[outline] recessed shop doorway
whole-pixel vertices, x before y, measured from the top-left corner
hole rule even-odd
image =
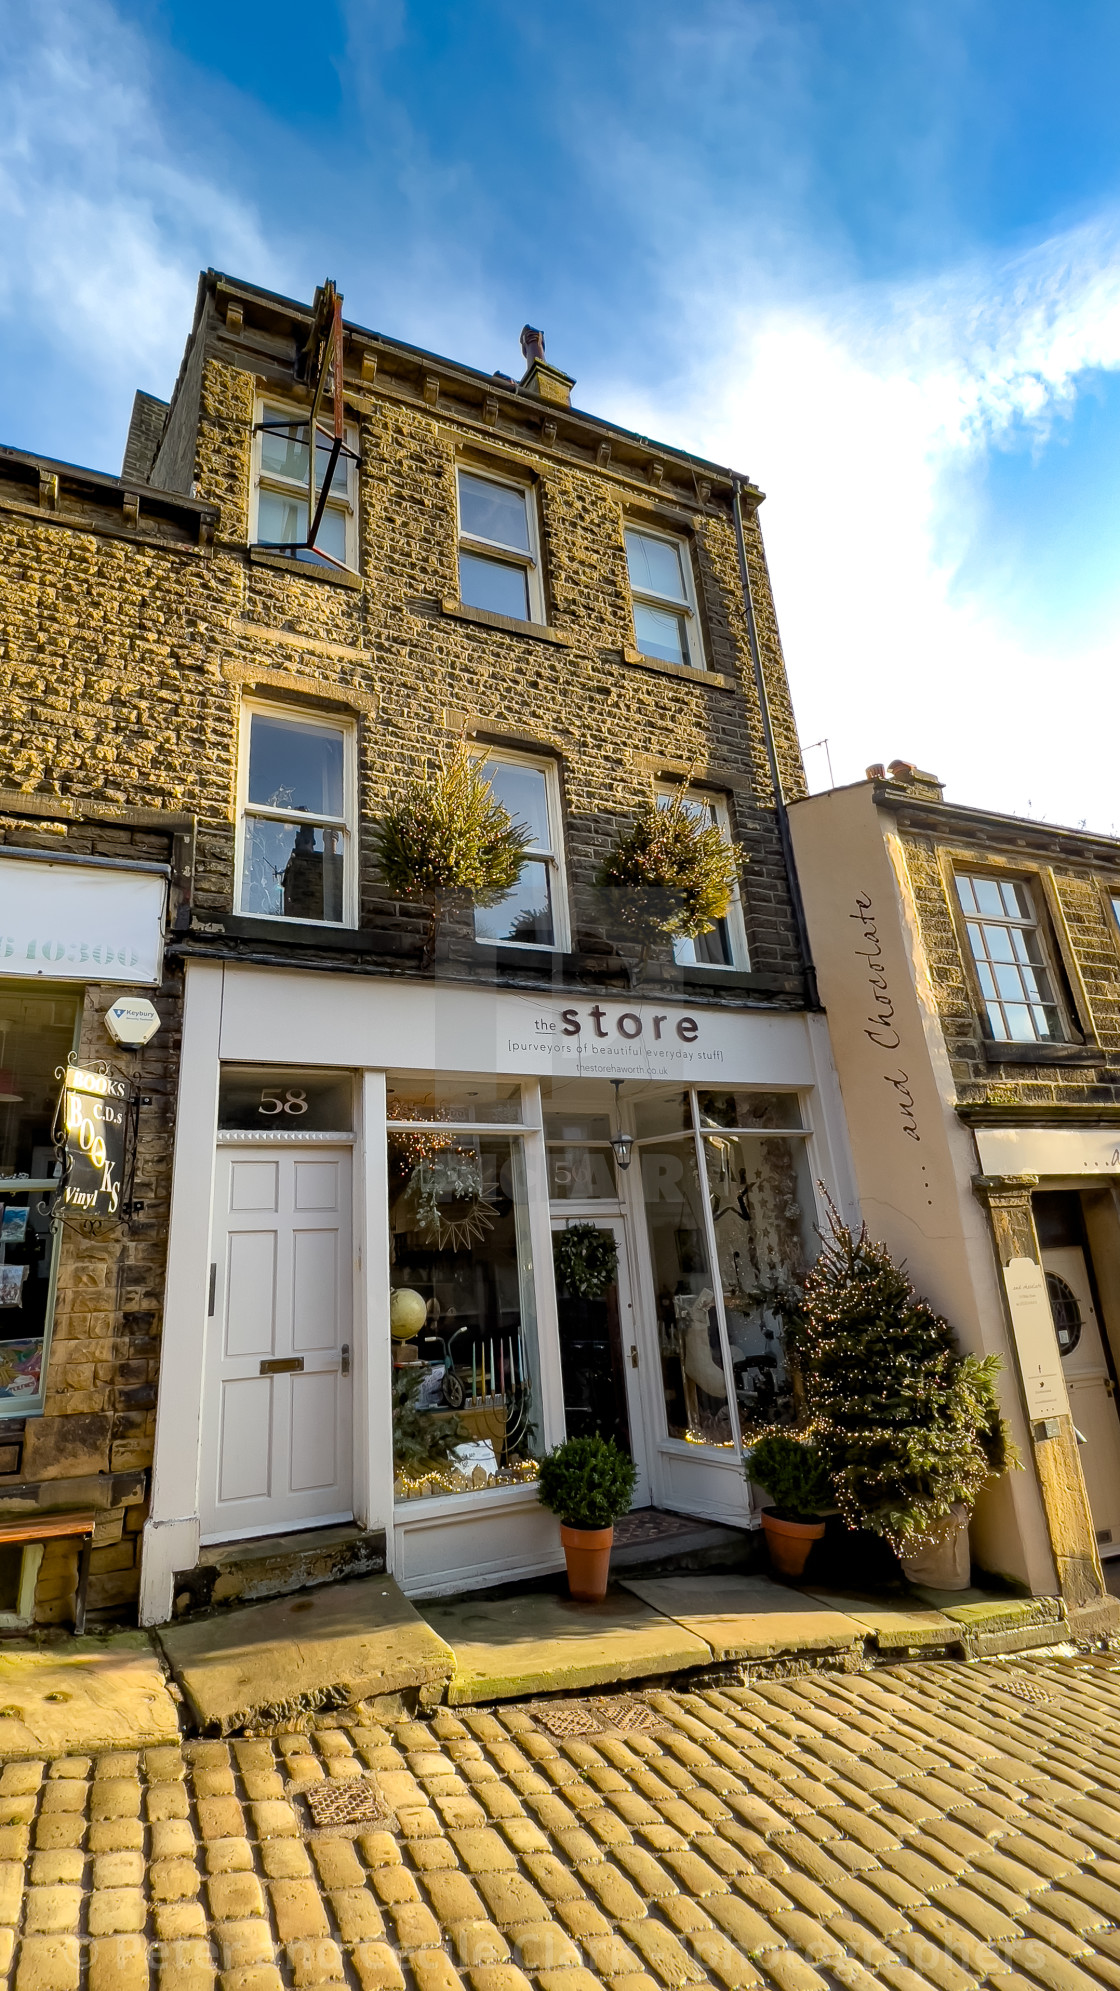
[[[557,1310],[566,1433],[569,1438],[598,1434],[615,1441],[633,1460],[638,1474],[632,1504],[636,1509],[650,1504],[651,1496],[645,1449],[639,1383],[641,1358],[628,1261],[624,1219],[600,1214],[588,1219],[553,1218],[554,1235],[593,1230],[614,1244],[614,1270],[610,1279],[592,1281],[593,1291],[581,1292],[557,1277]]]
[[[230,1145],[218,1146],[204,1379],[200,1511],[203,1542],[241,1539],[352,1518],[352,1392],[350,1371],[353,1262],[351,1235],[352,1165],[349,1145]]]
[[[1074,1191],[1042,1191],[1034,1197],[1035,1220],[1072,1420],[1079,1437],[1079,1450],[1098,1547],[1103,1558],[1120,1555],[1120,1421],[1114,1365],[1102,1318],[1080,1195]]]

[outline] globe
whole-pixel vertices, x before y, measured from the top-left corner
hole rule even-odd
[[[400,1288],[393,1291],[390,1304],[390,1328],[392,1337],[404,1341],[409,1340],[421,1330],[425,1322],[427,1311],[426,1302],[418,1292],[410,1288]]]

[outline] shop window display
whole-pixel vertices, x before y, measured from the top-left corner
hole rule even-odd
[[[47,1205],[56,1180],[57,1162],[51,1137],[61,1085],[56,1073],[74,1046],[79,997],[74,991],[0,991],[0,1415],[23,1415],[41,1404],[44,1368],[51,1321],[57,1242]]]
[[[669,1436],[691,1443],[730,1449],[785,1411],[791,1390],[782,1347],[782,1319],[793,1285],[811,1258],[813,1197],[801,1139],[765,1135],[766,1127],[794,1129],[803,1125],[796,1095],[701,1092],[657,1099],[635,1113],[636,1126],[650,1128],[640,1146],[643,1195],[657,1299],[658,1333]],[[656,1136],[683,1120],[692,1122],[692,1135],[671,1140]]]
[[[388,1141],[395,1488],[397,1500],[472,1492],[535,1479],[541,1450],[539,1372],[522,1137],[514,1133],[479,1131],[488,1122],[510,1122],[520,1114],[519,1091],[499,1085],[420,1087],[390,1081]]]

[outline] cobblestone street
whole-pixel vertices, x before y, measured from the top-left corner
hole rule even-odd
[[[1107,1655],[1096,1660],[969,1665],[946,1662],[689,1693],[659,1693],[395,1721],[332,1718],[312,1733],[8,1764],[0,1775],[0,1923],[16,1991],[129,1991],[153,1983],[162,1991],[257,1991],[339,1985],[473,1991],[650,1991],[692,1983],[802,1991],[889,1985],[893,1991],[962,1991],[989,1980],[1056,1991],[1120,1985],[1120,1665]]]

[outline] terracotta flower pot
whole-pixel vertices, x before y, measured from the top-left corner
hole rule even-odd
[[[766,1535],[771,1563],[776,1573],[795,1578],[803,1573],[811,1546],[825,1535],[824,1521],[800,1522],[781,1519],[769,1510],[761,1514],[762,1527]]]
[[[614,1526],[596,1530],[577,1529],[561,1524],[561,1543],[564,1549],[570,1594],[574,1599],[599,1600],[603,1598],[607,1587]]]

